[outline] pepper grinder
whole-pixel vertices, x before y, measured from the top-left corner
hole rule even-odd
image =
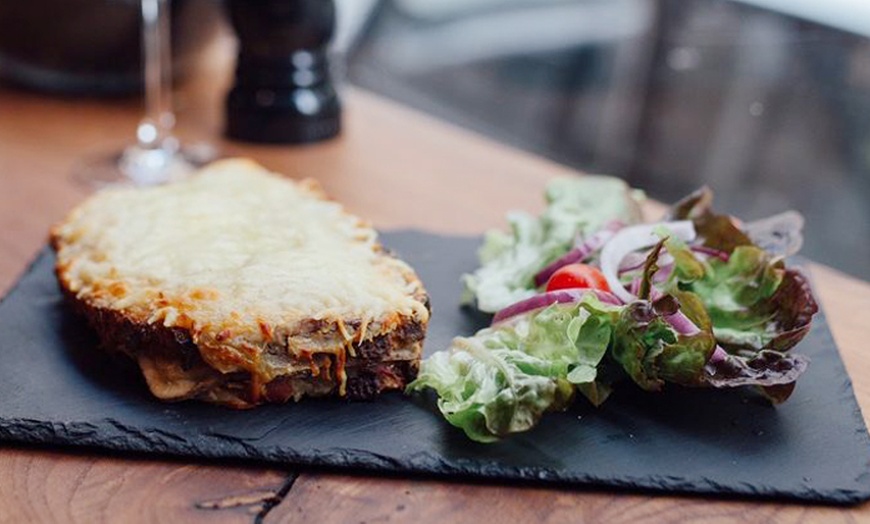
[[[230,19],[239,39],[239,51],[234,85],[227,98],[227,134],[230,138],[261,143],[305,143],[323,140],[338,135],[340,128],[340,104],[329,75],[327,45],[335,28],[335,8],[333,0],[228,0]]]

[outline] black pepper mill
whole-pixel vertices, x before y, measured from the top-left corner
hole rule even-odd
[[[229,0],[228,4],[231,20],[240,42],[235,84],[227,98],[227,135],[231,138],[254,142],[277,143],[302,143],[318,141],[338,135],[340,127],[340,105],[328,71],[327,46],[335,27],[335,8],[333,0]]]

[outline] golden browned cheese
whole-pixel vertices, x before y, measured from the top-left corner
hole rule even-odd
[[[109,349],[118,349],[136,358],[153,393],[164,399],[199,398],[220,401],[226,390],[246,389],[233,395],[241,406],[268,400],[267,385],[280,378],[283,382],[311,378],[307,387],[298,384],[288,395],[296,399],[305,394],[345,394],[346,367],[379,362],[419,362],[422,339],[429,317],[428,298],[420,280],[407,264],[383,251],[374,229],[330,200],[313,180],[295,181],[270,173],[250,160],[217,161],[186,181],[160,187],[108,189],[95,194],[52,229],[51,236],[57,255],[57,276],[64,291],[87,315]],[[128,343],[116,333],[120,324],[158,332],[169,332],[196,357],[175,355],[172,349],[148,350],[148,332]],[[383,371],[382,388],[403,386],[393,372]],[[371,347],[375,341],[383,351],[357,355],[357,349]],[[318,380],[323,383],[316,389],[309,385]]]

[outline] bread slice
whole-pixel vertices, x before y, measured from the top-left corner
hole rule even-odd
[[[237,159],[215,162],[187,181],[159,187],[110,189],[95,194],[51,230],[51,242],[57,254],[56,273],[63,292],[97,332],[105,349],[126,353],[137,362],[153,395],[165,400],[197,399],[241,408],[311,396],[334,395],[368,399],[383,390],[401,388],[416,376],[429,317],[428,295],[413,269],[384,250],[374,229],[327,198],[314,180],[295,182],[269,172],[251,161]]]

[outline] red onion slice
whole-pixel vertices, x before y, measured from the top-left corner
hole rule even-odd
[[[668,324],[679,334],[691,336],[700,332],[700,330],[694,322],[690,319],[679,309],[674,313],[663,317]],[[654,287],[651,289],[650,298],[652,300],[657,300],[663,296],[663,293]],[[635,280],[639,283],[639,278]]]
[[[699,333],[700,329],[681,311],[679,309],[678,311],[670,315],[664,317],[668,324],[672,326],[677,333],[690,336]]]
[[[540,294],[513,304],[503,309],[496,313],[491,324],[496,324],[519,315],[544,308],[557,303],[575,303],[579,302],[588,294],[593,294],[603,303],[614,305],[622,305],[622,302],[614,295],[605,291],[588,288],[572,289],[558,290]]]
[[[536,286],[539,287],[545,285],[553,274],[559,269],[567,265],[582,261],[584,257],[583,253],[579,247],[573,248],[567,253],[555,261],[546,266],[539,272],[535,275],[534,280]]]
[[[717,344],[713,353],[708,361],[708,364],[716,364],[727,359],[728,354],[721,346]]]
[[[712,257],[718,258],[726,263],[730,258],[727,252],[705,246],[699,245],[692,245],[689,250],[699,253]]]
[[[621,262],[618,270],[620,274],[641,269],[644,265],[646,260],[646,255],[638,252],[634,252],[626,255]]]
[[[543,286],[557,270],[567,265],[574,263],[581,262],[600,249],[621,229],[624,227],[624,223],[618,220],[614,220],[607,223],[599,230],[577,245],[567,253],[555,261],[546,266],[535,275],[534,282],[537,287]]]
[[[677,221],[652,224],[645,224],[627,227],[616,233],[611,240],[604,245],[601,255],[601,269],[613,293],[624,302],[630,302],[636,297],[624,288],[618,277],[618,269],[623,258],[632,252],[655,245],[660,239],[655,232],[660,227],[665,227],[675,236],[685,241],[691,241],[696,235],[692,221]]]

